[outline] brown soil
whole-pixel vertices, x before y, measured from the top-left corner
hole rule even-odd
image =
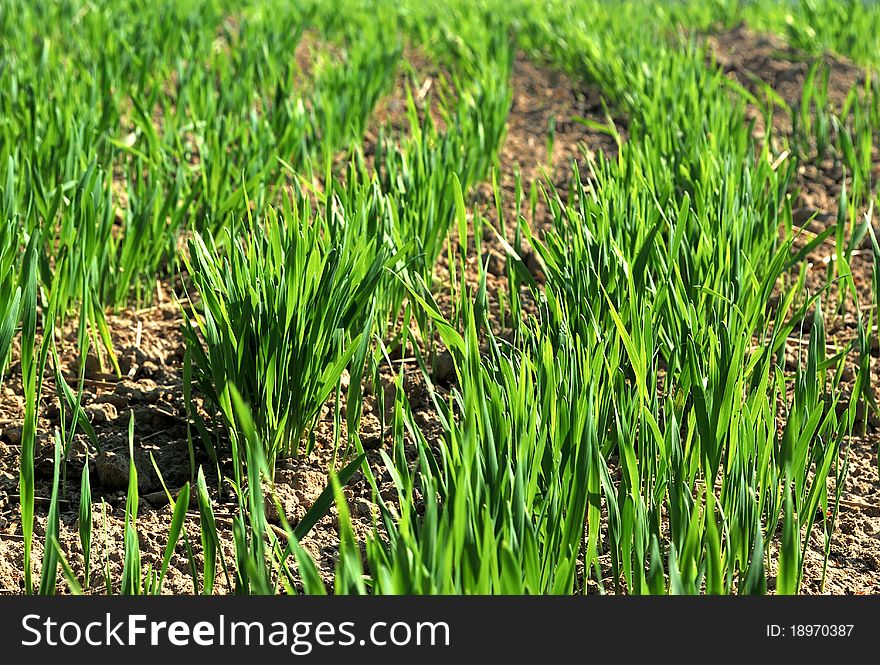
[[[880,483],[878,479],[878,416],[872,413],[867,416],[866,434],[846,440],[843,450],[848,451],[849,473],[843,488],[838,527],[832,541],[824,590],[821,586],[825,544],[817,528],[806,555],[804,591],[808,593],[859,594],[880,592]],[[797,52],[776,36],[755,33],[742,24],[730,31],[709,36],[707,40],[711,53],[725,72],[756,95],[762,95],[761,83],[767,83],[796,113],[801,103],[803,83],[816,58]],[[795,244],[800,247],[836,221],[844,171],[837,156],[832,154],[820,161],[815,154],[801,155],[792,194],[793,219],[796,225],[805,229]],[[842,350],[857,337],[857,306],[866,316],[873,303],[872,285],[873,271],[871,251],[864,246],[854,251],[850,265],[858,297],[858,304],[849,299],[842,312],[838,306],[839,287],[833,284],[823,297],[828,349]],[[826,55],[819,58],[829,70],[828,95],[832,106],[839,111],[852,87],[864,84],[866,71],[841,57]],[[807,289],[816,294],[828,284],[830,263],[835,278],[836,247],[832,237],[808,256]],[[773,114],[774,146],[777,155],[787,148],[793,129],[790,114],[777,107]],[[787,349],[787,361],[791,370],[796,367],[804,348],[799,339],[792,338]],[[850,394],[855,375],[853,368],[847,367],[841,379],[844,395]],[[876,346],[872,351],[872,382],[876,396],[879,376]],[[756,123],[756,132],[763,138],[764,128],[760,112],[752,106],[747,110]],[[874,174],[880,174],[880,156],[875,144],[873,154]],[[857,351],[851,351],[849,363],[857,363]]]
[[[810,56],[790,47],[781,37],[756,33],[743,24],[733,29],[706,37],[711,53],[724,72],[760,99],[764,98],[763,84],[768,84],[790,109],[773,104],[773,127],[776,140],[792,138],[793,124],[790,112],[798,113],[803,101],[803,85],[812,67],[817,63],[828,70],[828,100],[834,112],[840,113],[850,92],[855,86],[863,86],[869,72],[839,55]],[[843,172],[839,161],[834,154],[819,159],[815,154],[802,155],[797,174],[797,191],[792,205],[801,221],[805,221],[816,212],[820,222],[835,218],[841,191]],[[756,122],[756,134],[762,138],[766,133],[763,116],[757,107],[751,106],[747,109],[748,117]],[[880,153],[874,145],[874,163],[880,167]],[[777,144],[777,153],[782,152],[783,146]],[[874,175],[880,174],[880,169],[875,168]]]
[[[424,120],[426,113],[430,113],[432,121],[439,131],[445,131],[445,123],[439,112],[436,102],[437,95],[455,95],[450,73],[420,48],[408,45],[404,50],[402,59],[392,92],[379,102],[374,110],[364,138],[364,152],[367,157],[375,152],[380,130],[397,135],[409,134],[409,123],[407,103],[407,96],[411,91],[420,123]]]
[[[829,98],[835,108],[840,109],[853,86],[865,82],[866,70],[841,56],[823,55],[815,56],[806,54],[791,47],[779,36],[763,33],[756,33],[743,23],[730,30],[710,35],[707,41],[717,62],[726,72],[735,74],[737,80],[755,94],[762,97],[761,84],[766,83],[791,107],[795,107],[801,102],[803,85],[810,68],[817,62],[823,63],[830,69],[828,91]],[[791,127],[790,118],[774,118],[781,123],[787,122],[789,131]]]
[[[616,158],[618,146],[611,134],[599,131],[578,120],[583,119],[602,125],[608,124],[599,89],[594,86],[576,83],[563,73],[535,63],[521,53],[516,53],[511,79],[512,97],[505,138],[498,154],[497,181],[501,197],[500,218],[491,179],[477,186],[470,215],[480,214],[486,222],[481,239],[482,255],[479,259],[488,268],[486,277],[490,320],[497,335],[510,332],[500,320],[500,298],[510,290],[506,272],[507,252],[495,233],[501,231],[501,216],[507,240],[513,245],[517,227],[521,221],[527,223],[539,237],[552,226],[553,218],[545,197],[559,196],[563,201],[567,200],[575,167],[584,182],[589,178],[588,161],[601,152],[608,158]],[[469,242],[468,265],[464,280],[472,289],[478,286],[479,274],[471,226]],[[539,283],[544,280],[537,259],[527,246],[513,248],[520,254],[529,270]],[[445,252],[440,258],[436,269],[439,283],[448,283],[448,257]],[[616,130],[623,140],[627,135],[625,117],[612,117]],[[529,293],[523,289],[520,295],[524,312],[529,312],[533,307]],[[519,208],[521,220],[517,218],[516,177],[519,173],[522,195]],[[437,301],[445,311],[451,309],[447,294],[440,294]],[[533,215],[529,197],[533,186],[539,191]],[[455,253],[460,253],[454,238],[453,245]],[[550,146],[551,127],[553,140]]]
[[[505,141],[501,148],[499,158],[501,169],[499,176],[505,215],[509,226],[514,225],[515,197],[515,172],[519,170],[525,197],[531,187],[549,179],[564,201],[567,196],[574,164],[584,180],[589,175],[587,159],[602,151],[609,159],[617,156],[617,143],[611,135],[594,129],[578,120],[582,118],[598,124],[607,124],[599,88],[577,84],[564,74],[541,66],[518,53],[514,62],[512,81],[513,96]],[[527,219],[535,229],[545,228],[550,222],[550,214],[543,202],[543,197],[539,197],[539,204],[534,219]],[[480,196],[494,211],[494,197],[490,182],[479,187]],[[616,131],[626,138],[625,119],[615,116]],[[555,127],[551,154],[548,155],[548,140],[551,126]],[[528,206],[524,201],[523,212],[528,213]]]

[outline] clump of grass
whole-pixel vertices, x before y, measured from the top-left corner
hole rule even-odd
[[[220,254],[211,239],[196,235],[190,243],[191,255],[186,264],[198,290],[200,314],[185,315],[186,367],[212,405],[219,410],[231,436],[239,438],[229,387],[235,385],[252,413],[256,429],[265,444],[271,469],[279,455],[294,455],[357,350],[360,336],[369,334],[373,318],[373,299],[388,257],[381,238],[369,238],[337,224],[332,236],[323,216],[312,217],[306,201],[298,208],[287,202],[281,215],[273,210],[240,237],[227,237],[228,255]]]

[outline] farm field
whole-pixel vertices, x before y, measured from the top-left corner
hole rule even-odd
[[[3,0],[0,14],[0,594],[880,594],[880,239],[874,217],[880,174],[880,4],[858,0],[745,1],[327,0]]]

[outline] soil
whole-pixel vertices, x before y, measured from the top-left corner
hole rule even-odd
[[[491,179],[478,185],[472,197],[469,221],[477,213],[484,219],[480,260],[487,268],[486,281],[489,304],[489,318],[495,334],[506,335],[511,332],[501,319],[501,299],[506,298],[510,288],[506,271],[507,251],[497,237],[502,234],[520,255],[526,266],[539,284],[544,280],[538,260],[527,246],[515,246],[516,227],[526,222],[539,238],[552,227],[553,218],[546,198],[558,196],[564,201],[568,199],[575,170],[585,182],[589,177],[589,160],[602,153],[609,159],[616,158],[618,147],[613,135],[593,128],[608,123],[601,92],[596,86],[575,82],[563,73],[537,63],[517,52],[513,64],[511,81],[512,97],[505,138],[499,150],[497,177],[502,207],[497,208]],[[469,229],[468,266],[464,277],[468,286],[474,290],[480,281],[472,223]],[[438,283],[448,283],[448,253],[444,252],[439,258],[436,269]],[[526,314],[535,310],[530,291],[522,288],[520,295],[522,309]],[[627,137],[626,119],[620,115],[610,119],[622,141]],[[438,304],[444,312],[451,310],[448,294],[437,295]],[[538,194],[534,211],[530,207],[530,189],[536,187]],[[517,202],[516,175],[519,174],[522,200]],[[452,238],[453,255],[460,256],[457,238]],[[579,119],[587,120],[594,125],[582,123]]]
[[[409,133],[409,121],[407,103],[407,95],[411,92],[419,121],[423,122],[429,112],[433,123],[440,132],[445,131],[445,123],[435,101],[438,96],[450,96],[454,99],[455,91],[451,76],[448,70],[420,48],[408,44],[404,50],[402,59],[392,92],[380,101],[374,109],[363,142],[364,155],[368,157],[374,155],[381,131],[387,134],[405,135]]]
[[[84,464],[89,463],[92,481],[94,534],[91,589],[103,592],[105,566],[117,590],[122,568],[124,514],[129,462],[128,427],[131,415],[135,418],[134,450],[141,500],[137,526],[145,564],[160,565],[172,513],[152,460],[173,495],[190,478],[194,467],[204,467],[220,531],[222,556],[230,569],[234,560],[230,521],[234,508],[227,486],[218,487],[217,473],[195,435],[191,453],[183,393],[182,311],[173,294],[182,294],[180,284],[161,285],[156,305],[146,310],[125,310],[108,317],[114,348],[118,351],[123,377],[105,371],[109,364],[96,355],[86,359],[85,407],[97,435],[98,449],[79,433],[72,442],[62,503],[61,547],[74,571],[82,576],[83,565],[78,533],[79,479]],[[499,178],[508,237],[512,239],[515,213],[514,176],[518,169],[526,196],[531,185],[547,177],[565,199],[573,160],[585,174],[586,152],[616,155],[617,145],[612,138],[572,119],[578,115],[602,124],[607,121],[599,92],[518,55],[512,77],[513,97],[507,135],[499,155]],[[833,540],[825,593],[880,593],[880,494],[875,457],[880,436],[871,426],[866,436],[849,441],[850,467],[837,534]],[[22,593],[23,548],[17,492],[19,454],[24,402],[13,349],[13,362],[0,390],[0,592]],[[334,464],[334,437],[347,438],[344,426],[337,434],[329,407],[317,427],[313,455],[278,462],[274,489],[288,520],[295,525],[324,488],[328,469]],[[34,577],[38,579],[51,477],[51,435],[60,422],[52,377],[46,377],[39,420],[36,536],[33,554]],[[416,420],[431,442],[441,435],[431,401],[432,389],[444,397],[456,379],[448,361],[441,357],[434,365],[433,385],[427,385],[418,371],[407,372],[404,386]],[[366,395],[360,433],[384,501],[393,502],[397,494],[377,450],[389,444],[381,428],[391,415],[380,413],[377,390]],[[769,78],[776,65],[765,71],[754,58],[750,32],[742,29],[713,37],[719,62],[734,76],[741,67]],[[326,582],[332,581],[339,539],[335,507],[304,540]],[[358,540],[364,541],[374,527],[376,512],[367,480],[358,472],[344,488]],[[483,238],[484,258],[489,268],[489,290],[497,311],[497,294],[506,291],[505,250],[488,229]],[[178,543],[163,587],[166,593],[193,593],[193,582],[185,548]],[[400,78],[377,112],[378,121],[404,132],[406,79]],[[407,52],[413,70],[402,74],[428,97],[443,72],[417,54]],[[62,372],[73,380],[77,370],[76,331],[69,325],[59,338]],[[491,185],[482,184],[475,195],[476,208],[494,225],[499,224]],[[817,592],[821,569],[821,542],[808,553],[806,592]],[[192,503],[185,528],[200,567],[201,549],[198,512]],[[547,228],[552,219],[540,196],[534,217],[522,206],[527,221],[536,229]],[[383,370],[385,406],[393,404],[395,366]],[[842,320],[828,338],[842,344],[854,334],[851,321]],[[870,260],[853,261],[853,270],[870,286]],[[816,178],[818,189],[834,202],[833,181]],[[552,156],[547,154],[547,134],[553,118],[555,134]],[[217,592],[230,592],[224,573],[218,573]],[[377,136],[375,123],[366,136],[365,155]],[[625,119],[613,118],[622,137],[626,136]],[[441,257],[437,283],[441,284],[447,258]],[[466,277],[473,285],[477,271],[473,263]],[[803,62],[794,59],[792,66],[802,72]],[[525,255],[526,263],[537,271],[536,262]],[[607,589],[614,588],[611,579],[603,580]],[[804,206],[822,203],[804,199]],[[834,172],[820,172],[831,180]],[[269,509],[270,521],[279,517]]]
[[[524,195],[527,199],[530,187],[548,180],[563,200],[567,199],[574,167],[584,180],[589,176],[588,160],[601,152],[608,158],[616,158],[618,146],[611,134],[599,131],[577,119],[581,118],[603,126],[607,123],[600,90],[595,87],[574,82],[564,74],[537,64],[522,54],[517,54],[513,68],[512,84],[513,95],[506,136],[499,155],[500,166],[499,183],[502,195],[503,213],[509,228],[514,226],[516,201],[515,172],[520,173]],[[529,214],[527,200],[523,202],[523,214],[533,229],[547,229],[553,220],[541,195],[534,217]],[[478,189],[478,199],[486,204],[484,214],[497,216],[494,211],[495,204],[491,183],[482,183]],[[625,141],[627,134],[625,118],[616,115],[612,119],[618,132]],[[552,152],[548,154],[548,137],[553,126]]]
[[[764,99],[763,85],[768,85],[785,103],[794,114],[798,114],[803,100],[803,85],[812,67],[817,64],[828,71],[827,98],[834,112],[840,113],[852,88],[864,85],[868,72],[849,60],[837,55],[810,56],[788,46],[781,37],[753,32],[744,24],[733,29],[708,36],[707,43],[714,58],[724,72],[760,99]],[[821,159],[814,153],[801,156],[801,163],[797,171],[797,191],[793,201],[796,217],[805,222],[815,212],[819,218],[817,225],[829,219],[835,219],[843,178],[843,172],[839,161],[833,154]],[[779,142],[791,140],[794,129],[791,112],[773,103],[774,144],[778,155],[785,147]],[[763,116],[759,109],[749,105],[747,116],[756,123],[756,135],[763,137],[766,133]],[[880,165],[880,153],[875,142],[873,153],[875,165]],[[880,170],[874,168],[874,176],[880,175]]]

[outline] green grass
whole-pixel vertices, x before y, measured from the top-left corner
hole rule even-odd
[[[827,69],[813,66],[798,104],[776,109],[723,76],[695,35],[745,19],[813,55],[826,49],[875,66],[877,6],[858,2],[547,2],[425,3],[347,0],[342,8],[322,2],[195,0],[153,2],[10,2],[0,12],[0,378],[19,370],[25,406],[19,468],[25,592],[92,592],[98,568],[106,593],[161,594],[174,553],[186,552],[194,593],[628,593],[798,593],[805,588],[810,541],[818,535],[827,570],[847,465],[845,445],[864,430],[876,401],[870,379],[876,315],[861,302],[851,268],[865,251],[880,263],[871,214],[877,195],[872,152],[880,125],[876,78],[851,91],[842,109],[829,102]],[[72,324],[80,357],[98,349],[105,370],[119,374],[107,313],[150,304],[158,282],[174,283],[185,319],[183,383],[192,444],[205,446],[213,468],[192,467],[189,482],[169,496],[168,536],[160,557],[146,558],[140,547],[138,467],[131,461],[124,524],[122,571],[114,579],[108,551],[94,551],[108,518],[92,519],[99,491],[86,468],[79,480],[79,554],[62,550],[60,512],[71,443],[79,430],[97,448],[101,439],[79,406],[86,383],[82,367],[75,387],[63,373],[58,341]],[[599,154],[558,189],[544,179],[505,190],[497,167],[511,106],[520,102],[511,84],[516,52],[600,90],[610,114],[627,119],[613,158]],[[834,221],[818,234],[799,234],[791,209],[799,167],[829,160],[847,174]],[[33,581],[37,452],[44,382],[49,362],[61,411],[40,581]],[[281,457],[314,455],[316,446],[333,446],[325,489],[298,524],[288,524],[272,482]],[[374,112],[408,69],[405,45],[415,46],[447,75],[424,97],[409,77],[404,130],[384,126]],[[300,542],[335,505],[340,552],[330,581]],[[359,472],[372,488],[378,514],[367,542],[358,542],[343,487]],[[508,293],[490,293],[483,243],[506,231]],[[358,431],[367,389],[374,391],[384,447],[368,462]],[[434,385],[429,367],[444,346],[451,356],[456,379],[449,391]],[[807,255],[821,246],[834,255],[822,287],[807,280]],[[424,386],[436,427],[428,429],[406,395],[413,380]],[[827,320],[848,314],[856,327],[853,341],[831,345]],[[496,230],[473,193],[485,181],[494,185]],[[215,481],[236,503],[229,525],[216,511]],[[793,134],[774,136],[771,112],[791,114]],[[536,126],[536,146],[552,148],[562,131]],[[503,333],[493,332],[489,302],[505,302]],[[747,106],[762,112],[769,136],[756,139]],[[547,212],[540,229],[526,219],[540,197]],[[538,285],[522,257],[533,253],[546,279]],[[149,426],[129,419],[130,452]],[[380,476],[388,473],[397,496],[380,495]],[[331,443],[315,433],[324,415],[332,425]],[[267,501],[283,518],[269,522]]]
[[[334,224],[321,217],[312,220],[309,209],[286,205],[281,215],[270,208],[264,221],[254,223],[245,237],[224,239],[232,251],[227,259],[218,252],[214,243],[197,234],[191,242],[187,268],[197,287],[202,311],[187,319],[185,334],[194,379],[215,407],[219,409],[233,436],[237,436],[230,386],[238,388],[253,413],[257,431],[266,443],[270,469],[278,456],[294,456],[357,349],[360,335],[368,335],[373,323],[375,293],[390,255],[380,240],[360,233],[343,219]]]

